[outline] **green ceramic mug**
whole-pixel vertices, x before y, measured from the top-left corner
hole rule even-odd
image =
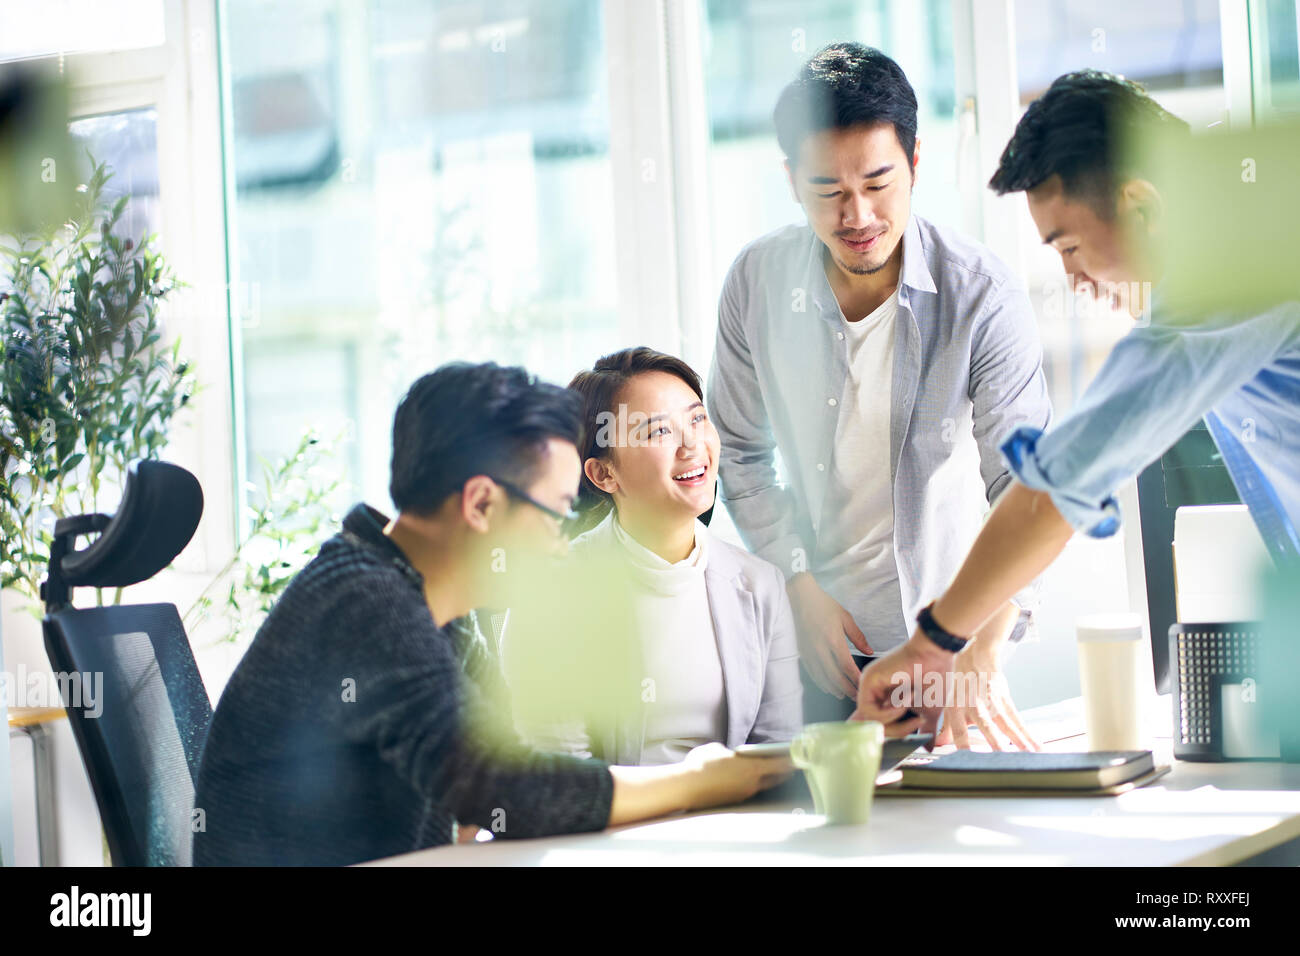
[[[833,824],[863,824],[869,818],[884,740],[884,726],[877,721],[810,723],[791,743],[791,757],[795,765],[804,771],[818,812]]]

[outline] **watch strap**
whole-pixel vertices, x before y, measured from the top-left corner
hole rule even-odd
[[[942,649],[955,653],[959,652],[969,643],[969,639],[960,637],[949,632],[936,623],[932,614],[933,602],[920,611],[917,618],[918,627],[928,638]]]

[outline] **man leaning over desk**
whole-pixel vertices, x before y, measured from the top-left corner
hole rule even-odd
[[[1059,555],[1077,530],[1101,538],[1117,531],[1120,517],[1113,493],[1203,418],[1274,560],[1285,565],[1300,561],[1296,527],[1300,520],[1300,303],[1286,302],[1259,314],[1184,315],[1162,307],[1170,265],[1162,260],[1164,209],[1156,170],[1137,167],[1125,145],[1155,135],[1188,136],[1188,125],[1165,111],[1132,82],[1091,70],[1059,77],[1021,119],[990,184],[999,194],[1026,191],[1031,214],[1044,242],[1056,248],[1073,280],[1102,291],[1155,286],[1151,302],[1129,301],[1134,316],[1149,308],[1151,316],[1119,341],[1074,410],[1048,432],[1022,426],[1007,439],[1002,450],[1017,479],[999,501],[949,589],[920,612],[913,637],[863,670],[854,718],[892,722],[891,735],[909,731],[916,720],[904,718],[908,704],[921,713],[923,729],[934,729],[940,711],[920,706],[919,691],[952,670],[955,654],[989,639],[980,628],[1022,585],[1040,575]],[[1206,241],[1214,241],[1214,202],[1206,202]],[[906,685],[918,672],[922,677],[916,689]]]

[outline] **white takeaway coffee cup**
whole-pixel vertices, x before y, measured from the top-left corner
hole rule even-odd
[[[1149,749],[1144,733],[1145,666],[1150,662],[1145,649],[1143,622],[1139,615],[1130,612],[1082,617],[1076,623],[1078,653],[1088,751],[1116,751]]]

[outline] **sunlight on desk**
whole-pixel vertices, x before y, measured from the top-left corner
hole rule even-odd
[[[963,825],[958,827],[955,833],[955,839],[960,845],[973,847],[984,846],[1016,846],[1023,842],[1019,838],[1007,833],[982,827]]]
[[[657,823],[639,825],[613,832],[609,837],[615,841],[670,841],[674,843],[694,843],[699,842],[747,844],[782,843],[792,834],[825,826],[825,818],[821,815],[792,811],[784,813],[718,813],[670,819]]]
[[[1076,833],[1107,838],[1155,840],[1166,842],[1223,835],[1248,835],[1280,825],[1296,813],[1296,795],[1288,792],[1221,790],[1211,785],[1183,791],[1161,787],[1140,789],[1123,794],[1111,801],[1101,802],[1087,814],[1040,816],[1008,815],[1007,825]],[[1153,826],[1153,818],[1159,817],[1159,827]]]
[[[1097,837],[1128,840],[1155,840],[1169,842],[1216,835],[1248,835],[1258,831],[1262,822],[1269,827],[1281,823],[1284,818],[1279,816],[1263,821],[1257,816],[1202,815],[1198,816],[1187,816],[1172,814],[1162,819],[1160,829],[1153,829],[1150,819],[1099,814],[1086,816],[1056,816],[1049,818],[1010,816],[1006,822],[1012,826],[1076,833]]]
[[[677,854],[666,844],[662,850],[621,850],[616,858],[608,856],[594,861],[589,853],[575,849],[549,849],[536,864],[544,866],[589,866],[593,865],[642,866],[773,866],[862,867],[868,860],[850,856],[838,857],[808,853],[790,853],[773,850],[752,852],[739,860],[733,852],[704,850],[685,855]],[[1064,855],[1041,854],[1014,855],[1001,853],[984,856],[976,854],[915,853],[909,854],[871,856],[869,864],[879,869],[893,867],[941,867],[957,865],[1011,867],[1069,865],[1070,859]]]
[[[1148,789],[1137,789],[1121,795],[1116,801],[1114,809],[1128,813],[1175,815],[1188,812],[1200,814],[1219,813],[1288,816],[1297,813],[1300,796],[1291,790],[1245,790],[1223,789],[1210,784],[1186,790],[1173,790],[1163,787]]]

